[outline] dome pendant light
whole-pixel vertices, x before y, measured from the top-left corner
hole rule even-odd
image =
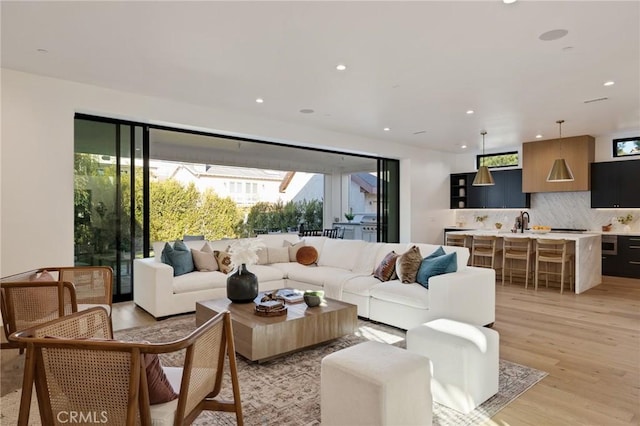
[[[552,167],[548,175],[547,180],[549,182],[565,182],[574,181],[574,177],[569,167],[564,158],[557,158],[554,162]],[[559,120],[555,122],[559,125],[559,135],[560,153],[562,156],[562,138],[561,127],[565,120]]]
[[[487,166],[482,164],[478,169],[472,184],[474,186],[488,186],[495,185],[493,178]],[[481,132],[482,138],[482,158],[481,163],[484,159],[485,149],[485,135],[487,134],[486,130]]]

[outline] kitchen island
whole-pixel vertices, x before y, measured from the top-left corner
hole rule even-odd
[[[601,234],[597,233],[561,233],[551,232],[543,234],[526,231],[523,233],[513,233],[509,231],[487,230],[467,230],[465,231],[451,231],[446,233],[454,235],[459,234],[466,235],[471,237],[475,235],[489,235],[501,238],[508,237],[540,239],[563,239],[573,241],[571,248],[575,257],[574,285],[575,293],[578,294],[598,285],[602,282],[602,264],[601,241]]]

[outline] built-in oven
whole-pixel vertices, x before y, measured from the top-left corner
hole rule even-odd
[[[617,235],[602,235],[602,245],[601,249],[603,255],[617,255],[617,243],[618,239]]]

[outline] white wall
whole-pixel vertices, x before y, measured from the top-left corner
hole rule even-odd
[[[48,265],[69,265],[73,263],[73,185],[74,113],[79,112],[173,126],[294,144],[299,146],[322,147],[350,152],[401,159],[401,237],[403,241],[438,242],[442,227],[451,221],[444,212],[448,206],[448,181],[450,155],[411,147],[238,114],[233,112],[166,100],[2,69],[1,82],[2,109],[0,194],[0,276]]]

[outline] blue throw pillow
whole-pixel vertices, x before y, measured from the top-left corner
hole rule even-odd
[[[416,281],[424,287],[428,289],[429,287],[429,280],[431,277],[443,274],[455,272],[457,271],[457,255],[456,251],[451,253],[431,258],[427,257],[422,261],[418,271]]]
[[[426,257],[424,258],[426,259],[430,259],[441,256],[445,255],[446,253],[443,248],[442,246],[441,246],[432,253]]]
[[[169,243],[165,243],[165,245],[161,255],[161,261],[173,267],[174,276],[182,275],[194,271],[194,264],[190,249],[181,241],[177,240],[172,248]]]

